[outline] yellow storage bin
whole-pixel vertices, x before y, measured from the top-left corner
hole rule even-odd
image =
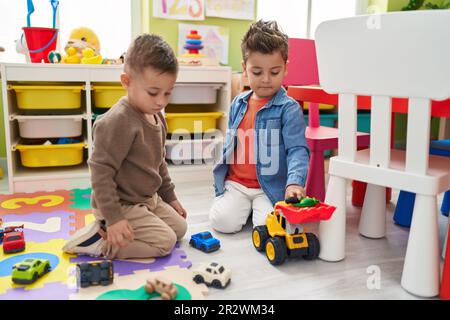
[[[85,88],[82,86],[69,86],[49,85],[45,86],[31,85],[9,85],[8,89],[16,91],[17,103],[18,109],[25,109],[29,110],[42,109],[48,110],[52,109],[77,109],[81,108],[81,91]]]
[[[165,115],[168,127],[168,133],[181,133],[186,132],[186,130],[190,133],[201,133],[213,129],[217,129],[217,119],[225,115],[221,112],[210,112],[188,113],[183,113],[166,113]]]
[[[58,144],[50,145],[29,145],[17,144],[15,149],[19,150],[21,159],[22,165],[26,167],[47,167],[68,166],[72,166],[80,164],[83,162],[83,150],[85,146],[84,142],[79,143],[56,145]]]
[[[319,104],[319,110],[332,110],[336,107],[335,106],[326,104]],[[309,109],[309,102],[304,102],[304,108],[305,110]]]
[[[127,94],[126,90],[121,86],[93,86],[92,90],[94,91],[94,106],[98,108],[110,108],[117,103],[119,99]]]

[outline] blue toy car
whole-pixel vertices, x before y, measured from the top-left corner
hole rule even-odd
[[[77,263],[77,277],[78,283],[81,288],[85,288],[94,285],[100,285],[104,286],[112,284],[114,276],[113,271],[113,266],[112,262],[108,260],[100,261]]]
[[[192,235],[189,243],[191,246],[200,250],[207,253],[215,251],[219,249],[220,247],[220,241],[212,236],[210,232],[206,231],[202,232]]]

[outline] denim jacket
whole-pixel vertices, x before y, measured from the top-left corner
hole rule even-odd
[[[286,187],[292,184],[305,185],[309,164],[309,151],[305,137],[305,131],[306,127],[302,110],[297,102],[288,96],[284,88],[280,89],[262,109],[257,112],[255,122],[255,159],[257,178],[262,189],[273,204],[284,199]],[[216,197],[222,195],[225,191],[224,187],[229,165],[234,158],[233,156],[236,145],[237,130],[247,110],[249,98],[253,91],[242,93],[236,97],[231,104],[227,132],[223,150],[220,160],[213,170],[215,193]]]

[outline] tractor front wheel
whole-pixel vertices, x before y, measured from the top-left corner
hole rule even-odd
[[[266,226],[264,225],[260,225],[262,226],[257,226],[253,229],[252,236],[253,244],[257,251],[264,251],[268,237],[268,231]]]
[[[283,238],[279,237],[275,237],[273,238],[269,238],[266,244],[266,255],[269,261],[272,265],[278,265],[282,264],[285,260],[287,256],[287,251],[285,241]]]

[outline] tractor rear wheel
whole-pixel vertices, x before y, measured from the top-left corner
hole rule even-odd
[[[320,243],[316,235],[312,233],[307,233],[306,235],[308,243],[308,253],[302,257],[307,260],[312,260],[316,259],[319,255],[320,251]]]
[[[265,250],[266,243],[268,238],[268,231],[266,226],[264,225],[260,225],[262,226],[257,226],[253,229],[252,236],[253,243],[256,250],[261,252]]]
[[[269,261],[272,265],[278,265],[282,264],[285,260],[287,256],[287,251],[285,241],[283,238],[279,237],[275,237],[273,238],[269,238],[267,242],[266,243],[266,255]]]

